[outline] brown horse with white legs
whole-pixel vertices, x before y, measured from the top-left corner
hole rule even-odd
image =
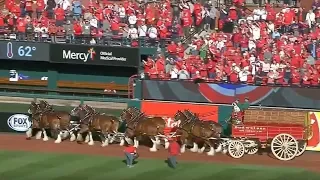
[[[37,104],[35,102],[31,102],[28,112],[33,115],[32,116],[33,125],[32,126],[27,132],[27,139],[30,139],[32,135],[32,131],[35,129],[36,130],[41,130],[37,133],[36,138],[39,139],[41,138],[41,133],[43,133],[43,139],[44,141],[48,141],[49,139],[47,135],[46,130],[50,130],[53,137],[55,137],[55,143],[61,143],[63,134],[64,131],[69,132],[73,131],[72,130],[72,126],[73,126],[70,122],[71,117],[68,112],[58,111],[54,111],[52,107],[45,101],[41,101],[39,102],[41,103]],[[70,138],[74,138],[73,136]],[[46,106],[43,105],[46,104]]]
[[[132,139],[134,139],[134,147],[138,147],[139,143],[138,139],[144,136],[145,137],[149,137],[153,144],[152,148],[149,150],[153,152],[157,151],[157,147],[160,143],[159,141],[161,136],[163,136],[163,134],[166,124],[163,118],[159,117],[147,117],[136,108],[129,108],[124,110],[120,116],[120,119],[124,121],[126,124],[125,138],[127,142],[131,144]]]
[[[118,131],[119,125],[120,127],[120,122],[118,118],[114,116],[97,113],[95,111],[92,107],[85,105],[78,105],[80,106],[74,108],[71,112],[71,115],[79,118],[80,120],[80,129],[78,133],[77,139],[78,143],[82,141],[82,134],[87,133],[88,133],[88,136],[89,140],[88,145],[94,145],[92,134],[94,132],[98,134],[100,138],[102,143],[101,147],[107,146],[111,137],[111,135],[116,135]],[[94,113],[88,114],[88,109]]]
[[[204,125],[211,126],[209,127],[214,127],[216,128],[215,131],[220,131],[222,130],[222,126],[217,122],[213,121],[205,121],[201,120],[199,116],[198,115],[194,113],[189,110],[184,110],[183,113],[188,119],[193,119],[199,121]],[[190,151],[194,152],[198,152],[198,145],[197,141],[194,140],[193,143],[193,148],[190,149]],[[220,152],[222,149],[221,144],[220,144],[218,139],[212,141],[217,144],[217,147],[216,152]],[[197,139],[198,141],[199,141],[199,139]],[[200,142],[201,140],[200,138]]]
[[[180,136],[181,146],[181,152],[185,152],[185,147],[188,141],[195,139],[200,139],[204,142],[204,146],[201,150],[200,152],[204,151],[206,147],[210,148],[209,152],[206,153],[209,155],[214,155],[215,151],[214,149],[215,145],[215,143],[211,140],[215,139],[219,139],[222,132],[222,127],[220,126],[214,126],[208,123],[203,123],[203,121],[198,121],[195,116],[190,118],[186,117],[184,113],[180,111],[179,111],[175,114],[174,118],[176,121],[180,121],[178,129],[178,133],[182,135]]]

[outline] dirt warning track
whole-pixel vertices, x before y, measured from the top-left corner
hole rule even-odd
[[[21,151],[42,152],[51,152],[70,153],[79,154],[94,155],[117,156],[123,157],[123,148],[117,144],[110,145],[106,147],[100,147],[100,143],[98,141],[94,146],[90,146],[86,144],[78,144],[74,142],[65,141],[60,144],[56,144],[51,140],[44,142],[41,140],[26,140],[24,135],[20,135],[0,134],[0,150],[17,150]],[[240,159],[233,159],[229,156],[218,153],[214,156],[208,156],[205,154],[201,154],[195,153],[187,152],[178,157],[179,161],[180,160],[203,162],[212,162],[228,164],[235,164],[239,165],[244,164],[256,165],[275,166],[282,166],[291,167],[302,168],[316,172],[320,172],[320,153],[312,152],[308,152],[304,153],[301,157],[296,158],[291,161],[280,161],[265,153],[261,155],[247,155]],[[166,159],[168,154],[166,150],[162,148],[157,152],[150,152],[147,147],[140,146],[138,149],[138,153],[140,154],[140,158],[159,159]]]

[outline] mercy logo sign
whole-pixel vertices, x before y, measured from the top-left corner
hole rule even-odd
[[[68,50],[63,50],[63,59],[78,60],[82,60],[83,62],[87,62],[90,58],[90,60],[94,60],[94,58],[96,54],[95,50],[93,49],[95,48],[91,48],[86,52],[74,52],[70,50],[66,51]]]

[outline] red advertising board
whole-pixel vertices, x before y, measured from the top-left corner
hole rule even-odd
[[[213,121],[218,122],[218,106],[207,104],[182,103],[180,102],[171,102],[151,101],[142,101],[141,105],[141,109],[145,114],[155,116],[168,117],[172,118],[176,113],[179,110],[184,111],[182,110],[187,110],[187,109],[193,112],[198,114],[201,120],[208,121]]]

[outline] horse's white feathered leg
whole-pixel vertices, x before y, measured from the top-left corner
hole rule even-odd
[[[41,130],[37,132],[36,135],[36,139],[41,139],[42,134],[42,130]]]
[[[28,128],[28,131],[27,129],[26,134],[27,138],[31,138],[32,136],[32,128]]]
[[[94,145],[93,137],[92,136],[92,132],[90,132],[88,133],[89,137],[89,140],[88,145],[92,146],[93,145]]]
[[[50,139],[48,137],[45,129],[42,129],[43,135],[43,141],[48,141]]]
[[[198,152],[198,144],[194,142],[193,143],[193,148],[190,149],[191,152]]]
[[[76,140],[76,135],[72,132],[70,132],[70,141],[72,142]]]
[[[151,137],[151,140],[153,144],[152,148],[150,148],[151,153],[152,152],[156,152],[157,150],[157,141],[152,139]]]
[[[62,141],[62,137],[61,139],[62,132],[59,132],[58,136],[57,134],[57,140],[56,138],[55,143],[61,143]]]

